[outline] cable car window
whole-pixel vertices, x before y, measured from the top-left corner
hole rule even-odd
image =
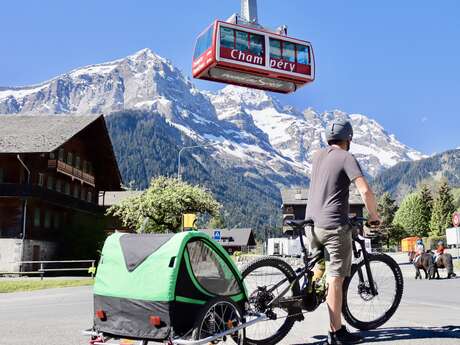
[[[274,39],[270,39],[270,57],[274,59],[280,59],[282,58],[281,53],[281,41],[279,40]]]
[[[283,42],[283,52],[282,50],[283,59],[288,61],[291,62],[296,62],[295,49],[295,44],[290,42]]]
[[[196,59],[199,57],[207,50],[211,47],[212,43],[213,32],[214,26],[211,26],[208,30],[201,35],[199,37],[197,40],[195,50],[194,59]]]
[[[297,45],[297,63],[299,64],[303,64],[308,65],[310,64],[309,57],[309,48],[306,46],[301,45]]]
[[[234,31],[235,30],[224,27],[221,27],[220,30],[220,41],[221,47],[225,47],[227,48],[234,49]]]
[[[264,46],[265,40],[264,36],[255,34],[251,34],[250,37],[250,50],[252,54],[259,56],[263,56],[264,54]]]
[[[235,49],[241,51],[248,51],[249,49],[249,36],[247,32],[237,31],[236,32],[236,44]]]

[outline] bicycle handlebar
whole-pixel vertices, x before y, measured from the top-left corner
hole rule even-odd
[[[363,217],[357,217],[357,216],[349,219],[351,225],[357,226],[360,225],[364,225],[367,227],[372,228],[376,228],[380,225],[379,221],[368,222],[368,219]],[[307,220],[290,220],[286,221],[286,225],[291,226],[294,228],[299,229],[305,228],[305,226],[314,226],[314,222],[310,219],[305,219]]]
[[[350,223],[353,225],[359,225],[359,223],[360,223],[369,228],[376,228],[380,226],[380,221],[376,221],[368,222],[368,219],[363,217],[352,217],[354,218],[350,218]]]

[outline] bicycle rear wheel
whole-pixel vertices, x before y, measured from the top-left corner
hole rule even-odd
[[[364,260],[358,264],[353,266],[351,276],[345,280],[344,284],[343,305],[342,312],[345,319],[352,327],[362,330],[369,330],[379,327],[388,321],[394,314],[399,306],[402,297],[404,285],[402,273],[398,265],[392,258],[387,255],[378,253],[368,253],[369,263],[371,270],[375,288],[378,291],[376,297],[371,293]],[[361,271],[363,276],[362,282],[359,276],[359,271]]]
[[[264,257],[253,262],[242,269],[242,274],[247,290],[249,298],[250,309],[256,312],[263,313],[267,313],[266,305],[279,296],[285,288],[295,281],[296,277],[295,273],[291,266],[281,259],[274,257]],[[276,307],[270,310],[277,318],[260,322],[247,328],[245,342],[246,345],[272,345],[277,344],[286,336],[293,326],[296,320],[295,316],[301,311],[301,309]],[[300,295],[300,289],[297,281],[282,298],[287,299]],[[248,322],[252,318],[248,316],[246,318]],[[278,283],[285,280],[282,284]]]

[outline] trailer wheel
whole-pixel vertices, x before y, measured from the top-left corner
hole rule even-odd
[[[209,338],[208,344],[222,344],[243,345],[245,338],[245,330],[241,329],[228,335],[217,337],[218,334],[231,330],[231,329],[241,325],[244,321],[239,307],[231,299],[223,297],[216,297],[208,302],[201,310],[195,323],[192,338],[195,340],[201,340]]]

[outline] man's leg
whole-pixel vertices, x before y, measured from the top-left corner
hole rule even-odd
[[[342,308],[343,286],[344,278],[340,277],[328,277],[328,294],[326,300],[328,308],[330,320],[330,328],[332,332],[336,332],[342,328],[342,318],[341,314]]]
[[[352,251],[352,229],[348,226],[344,226],[334,230],[325,230],[324,243],[329,255],[329,269],[327,269],[328,281],[329,285],[328,290],[328,294],[326,300],[330,318],[330,330],[326,344],[331,345],[355,344],[363,341],[361,336],[347,332],[349,331],[342,325],[342,318],[341,314],[342,308],[343,288],[343,284],[345,277],[349,276],[351,271]]]

